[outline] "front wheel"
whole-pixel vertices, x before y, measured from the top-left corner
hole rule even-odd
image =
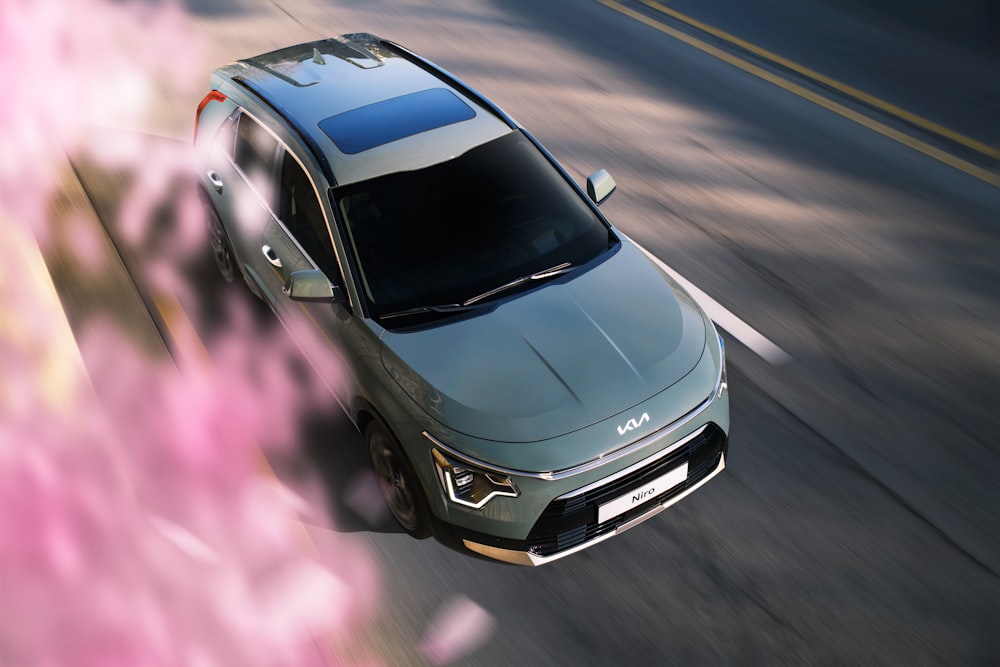
[[[395,520],[407,533],[419,540],[431,536],[429,510],[416,474],[400,445],[384,425],[377,421],[373,421],[368,426],[365,432],[372,468],[384,499]]]

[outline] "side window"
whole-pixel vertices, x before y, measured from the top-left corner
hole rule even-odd
[[[270,180],[274,164],[277,147],[277,140],[254,120],[246,114],[241,114],[237,127],[234,157],[236,163],[265,196],[267,195],[266,185]]]
[[[219,128],[213,142],[222,149],[227,156],[233,157],[237,123],[239,116],[238,111],[226,119]]]
[[[294,158],[286,154],[283,162],[281,180],[281,196],[280,217],[284,225],[332,282],[343,285],[335,254],[320,203],[310,181],[302,168]]]

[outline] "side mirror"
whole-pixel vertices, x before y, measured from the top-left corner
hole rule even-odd
[[[294,272],[289,276],[283,288],[283,292],[291,299],[295,301],[312,302],[343,303],[347,301],[342,289],[332,284],[323,272],[319,270],[303,270]]]
[[[612,195],[616,188],[616,182],[606,170],[602,169],[588,177],[587,182],[587,191],[588,195],[595,204],[600,205]]]

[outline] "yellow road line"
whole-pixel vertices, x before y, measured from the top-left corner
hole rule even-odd
[[[207,368],[211,363],[211,357],[196,329],[176,295],[170,292],[163,292],[152,296],[153,304],[165,325],[171,337],[181,349],[189,351],[196,355],[198,363]],[[277,476],[259,445],[255,449],[259,469],[277,481]]]
[[[62,302],[42,253],[29,229],[5,215],[0,215],[0,243],[3,249],[3,262],[0,266],[0,347],[11,351],[26,362],[27,376],[34,384],[33,390],[42,400],[45,409],[61,415],[72,414],[77,407],[81,392],[90,393],[89,376]],[[28,390],[14,378],[23,379],[20,373],[10,373],[0,383],[0,414],[14,414],[31,403],[24,398]],[[24,317],[23,303],[32,303],[31,317]],[[18,297],[30,297],[22,302]],[[43,331],[40,322],[45,322]]]
[[[167,329],[170,336],[182,349],[186,349],[196,354],[199,362],[207,365],[209,358],[209,354],[189,317],[175,294],[167,292],[152,295],[151,299],[154,305]]]
[[[626,7],[615,0],[596,0],[607,7],[644,24],[785,90],[919,152],[992,185],[1000,187],[1000,174],[984,168],[957,157],[939,148],[862,114],[844,105],[820,95],[802,86],[787,80],[759,66],[753,64],[646,15]]]
[[[655,0],[640,0],[644,4],[653,9],[741,48],[814,80],[926,130],[944,137],[991,158],[1000,158],[1000,148],[994,147],[962,134],[846,84],[785,58],[674,10]]]
[[[211,363],[210,355],[196,329],[176,295],[170,292],[153,295],[152,301],[166,326],[171,337],[180,344],[187,343],[198,358],[198,362],[208,367]],[[282,484],[259,444],[255,443],[254,452],[259,471],[278,484]],[[319,551],[297,509],[295,521],[304,537],[304,544],[317,556]]]

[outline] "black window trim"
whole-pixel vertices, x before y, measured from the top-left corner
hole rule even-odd
[[[349,274],[345,270],[345,264],[333,236],[333,228],[327,215],[322,206],[322,196],[310,171],[295,152],[269,127],[259,119],[257,115],[243,104],[238,104],[235,112],[237,124],[242,122],[242,116],[247,115],[261,128],[271,135],[277,143],[275,157],[270,178],[272,184],[277,185],[278,202],[268,202],[257,190],[235,159],[235,142],[233,154],[227,157],[244,179],[259,200],[263,203],[271,217],[288,235],[314,268],[321,270],[312,257],[301,245],[274,209],[280,207],[280,176],[286,156],[291,155],[302,169],[310,183],[323,211],[324,220],[333,243],[333,249],[341,274],[344,278],[344,285],[347,301],[344,305],[349,311],[353,311],[354,302],[350,290],[346,289],[348,281],[354,284],[356,292],[360,295],[353,271]],[[362,312],[366,312],[366,308],[362,305]],[[271,105],[265,105],[272,109]]]
[[[600,210],[598,206],[546,148],[530,133],[523,127],[514,124],[511,131],[522,133],[579,197],[590,209],[605,228],[609,236],[609,244],[607,250],[586,264],[587,270],[601,263],[618,252],[622,246],[622,240],[618,232]],[[347,261],[352,270],[352,278],[364,316],[375,321],[388,330],[408,329],[410,327],[402,326],[395,328],[386,325],[381,319],[376,317],[367,297],[351,244],[346,241],[350,238],[346,228],[346,224],[336,198],[336,193],[339,188],[332,182],[327,194],[335,218]],[[343,187],[352,187],[364,181],[345,184]],[[498,304],[518,295],[497,300]],[[477,145],[467,147],[466,152],[479,146]]]
[[[278,219],[274,209],[273,202],[268,200],[258,189],[236,158],[236,143],[238,139],[239,126],[243,122],[242,117],[247,115],[261,128],[271,134],[273,138],[277,139],[273,132],[260,123],[254,115],[242,106],[238,106],[236,111],[234,144],[231,152],[226,154],[227,159],[246,184],[257,199],[264,207],[273,219]],[[271,166],[271,172],[268,177],[269,181],[273,182],[276,175],[278,144],[275,148],[275,158]]]
[[[346,288],[347,275],[344,270],[344,263],[337,248],[330,222],[322,205],[323,199],[308,169],[303,163],[299,156],[279,139],[279,153],[276,175],[280,200],[282,186],[280,182],[286,160],[290,157],[294,160],[305,175],[320,206],[328,236],[337,264],[339,275],[332,278],[328,276],[326,277],[336,285],[339,278],[344,284],[338,286],[344,289],[347,299],[346,308],[353,311],[353,304],[350,293]],[[289,229],[282,218],[276,214],[275,220],[292,240],[315,269],[323,270],[311,255],[302,245],[299,239]]]
[[[337,181],[329,161],[313,137],[291,118],[290,114],[267,97],[265,93],[257,87],[255,83],[241,76],[234,76],[231,80],[251,95],[256,100],[269,109],[286,124],[303,143],[316,159],[321,171],[331,186],[337,186]]]

